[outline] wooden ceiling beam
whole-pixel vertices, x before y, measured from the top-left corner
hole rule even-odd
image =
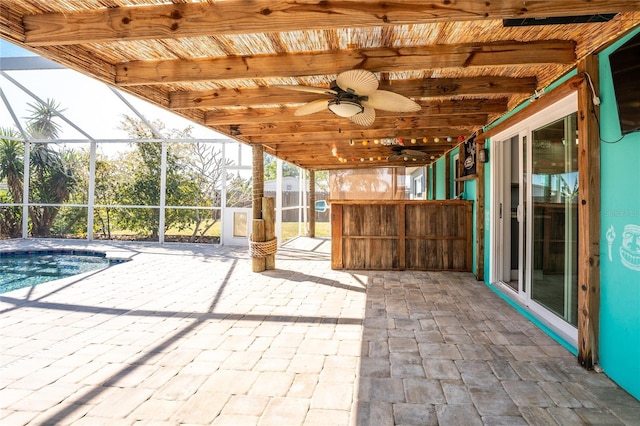
[[[271,122],[265,123],[245,124],[222,126],[215,126],[224,129],[224,133],[236,136],[251,136],[269,134],[273,135],[278,134],[322,132],[331,132],[341,128],[347,130],[361,127],[351,123],[348,119],[332,120],[317,122],[297,122],[275,123]],[[373,126],[366,129],[377,130],[386,130],[393,132],[403,129],[418,129],[448,127],[469,127],[482,126],[488,124],[488,114],[468,114],[461,116],[456,115],[446,116],[416,116],[377,118]]]
[[[302,116],[293,116],[297,108],[255,108],[228,110],[206,111],[204,125],[227,125],[247,123],[263,123],[294,122],[298,123],[329,120],[337,120],[336,116],[327,110],[319,113]],[[477,99],[430,101],[418,101],[422,108],[418,114],[424,116],[449,115],[462,115],[478,113],[495,114],[505,113],[507,109],[507,98],[498,98],[494,99]],[[406,113],[391,112],[376,110],[376,116],[380,118],[387,117],[399,117],[406,116]]]
[[[426,97],[481,95],[521,93],[533,93],[537,86],[536,77],[525,77],[521,78],[490,76],[482,77],[432,78],[405,80],[398,80],[380,83],[380,89],[393,91],[415,98]],[[259,87],[242,89],[222,89],[198,91],[174,91],[169,93],[169,108],[174,109],[205,108],[222,108],[232,106],[248,106],[278,104],[301,104],[317,99],[319,94],[293,91],[272,87]]]
[[[442,22],[534,17],[571,16],[577,14],[600,14],[639,10],[636,2],[625,0],[549,0],[524,3],[520,0],[447,2],[439,0],[412,1],[402,0],[387,0],[383,2],[341,1],[322,1],[303,3],[287,1],[255,0],[250,2],[232,2],[198,3],[104,8],[70,13],[50,13],[27,15],[23,17],[26,43],[35,46],[57,45],[130,40],[195,37],[212,35],[330,29],[344,27],[382,26]]]
[[[306,170],[329,170],[369,168],[400,167],[420,167],[432,163],[440,157],[433,158],[433,160],[429,158],[415,161],[406,162],[401,160],[390,162],[385,157],[378,160],[376,157],[372,162],[365,158],[363,162],[358,158],[349,159],[344,163],[339,162],[336,158],[306,160],[302,161],[289,157],[279,157],[283,160],[296,165]]]
[[[345,158],[370,158],[385,157],[391,155],[393,152],[392,147],[388,146],[382,146],[376,149],[354,149],[350,150],[341,148],[338,149],[337,154]],[[426,149],[419,149],[413,146],[405,146],[404,149],[419,151],[428,156],[438,156],[456,146],[454,145],[450,144],[445,147]],[[273,151],[278,155],[285,155],[291,157],[295,157],[302,161],[308,158],[309,156],[308,152],[278,148]],[[328,158],[333,156],[330,148],[328,148],[324,151],[315,149],[316,157],[322,155]]]
[[[419,143],[426,137],[428,141],[432,141],[437,137],[443,142],[449,137],[456,138],[460,136],[466,137],[472,134],[477,128],[473,127],[459,128],[446,128],[391,130],[384,129],[380,130],[373,130],[367,129],[359,130],[339,129],[327,132],[305,132],[275,135],[267,134],[252,136],[246,136],[242,138],[243,142],[251,144],[256,143],[266,144],[283,143],[296,144],[308,142],[325,143],[330,143],[343,141],[346,142],[352,139],[356,141],[369,140],[398,137],[410,142],[411,139],[416,139]]]
[[[132,61],[116,64],[116,85],[147,85],[182,82],[291,77],[301,77],[315,75],[332,75],[352,69],[365,69],[375,72],[393,72],[456,67],[462,68],[546,64],[572,64],[576,61],[575,42],[566,40],[542,40],[526,42],[508,41],[447,45],[431,45],[407,47],[357,49],[334,52],[315,52],[280,55],[262,55],[188,59]]]

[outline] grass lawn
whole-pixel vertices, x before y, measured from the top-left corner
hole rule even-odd
[[[298,222],[284,222],[282,225],[282,240],[285,241],[298,236],[299,226]],[[330,237],[330,222],[316,222],[316,237]],[[193,229],[188,228],[182,230],[170,229],[165,232],[165,235],[187,236],[192,234]],[[220,236],[220,222],[218,222],[207,231],[207,236]],[[304,225],[302,228],[304,233]]]

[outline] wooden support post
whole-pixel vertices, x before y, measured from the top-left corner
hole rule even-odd
[[[578,161],[578,184],[579,188],[578,209],[578,361],[584,368],[591,369],[598,361],[600,292],[600,177],[600,141],[597,117],[599,112],[593,101],[593,94],[587,78],[578,86],[578,134],[579,138]],[[578,63],[578,73],[588,73],[595,89],[599,88],[598,61],[596,56],[590,55]]]
[[[485,245],[484,236],[485,228],[484,224],[485,206],[485,190],[484,167],[484,163],[476,161],[476,235],[476,279],[479,281],[484,281],[484,243]],[[479,150],[484,148],[485,140],[476,140],[476,158],[477,160]]]
[[[252,241],[257,242],[265,242],[265,219],[253,219],[252,224]],[[266,261],[266,257],[252,257],[252,272],[261,272],[265,270]]]
[[[258,219],[262,218],[262,199],[264,196],[264,149],[262,145],[256,144],[252,146],[252,152],[253,156],[252,161],[252,178],[253,182],[252,201],[253,218]]]
[[[343,248],[343,204],[332,204],[330,209],[331,219],[331,269],[344,269]]]
[[[252,226],[251,241],[256,242],[265,242],[265,231],[264,220],[262,220],[262,199],[264,195],[264,149],[262,145],[257,144],[253,145],[252,172],[253,183],[252,202],[252,207],[253,219]],[[261,272],[265,270],[265,257],[252,257],[252,268],[253,272]]]
[[[473,223],[472,215],[473,205],[468,203],[466,206],[466,215],[465,213],[466,221],[465,227],[466,231],[465,234],[467,237],[468,241],[472,241]],[[468,243],[467,247],[467,251],[465,257],[465,266],[468,270],[472,270],[472,245]]]
[[[272,241],[275,237],[275,201],[274,197],[262,197],[262,213],[264,220],[265,237],[265,241]],[[271,270],[275,269],[275,253],[268,255],[265,259],[265,270]]]
[[[437,199],[436,194],[436,188],[437,190],[436,181],[436,164],[435,162],[430,165],[431,171],[431,191],[432,197],[431,196],[432,201]]]
[[[313,238],[315,237],[315,218],[316,214],[315,205],[316,198],[315,185],[315,171],[310,169],[309,174],[309,222],[307,234],[308,237]]]
[[[398,256],[398,268],[402,270],[406,268],[406,203],[400,203],[396,208],[397,209],[398,231],[397,229],[398,234],[397,251],[396,255]]]

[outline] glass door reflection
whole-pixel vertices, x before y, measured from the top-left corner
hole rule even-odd
[[[577,162],[578,146],[576,112],[548,125],[533,131],[531,145],[531,191],[533,214],[532,233],[532,267],[530,295],[532,299],[573,325],[577,325],[577,246],[578,224],[577,208],[578,192],[578,166]]]

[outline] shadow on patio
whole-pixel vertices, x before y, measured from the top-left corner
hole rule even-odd
[[[204,246],[183,251],[169,247],[139,249],[134,260],[67,285],[53,283],[33,289],[8,293],[0,298],[1,349],[0,398],[1,424],[181,424],[287,425],[482,424],[632,424],[638,421],[640,404],[601,374],[581,369],[575,358],[470,275],[461,273],[331,271],[326,240],[297,239],[285,245],[277,256],[277,270],[253,274],[247,254],[217,246]]]

